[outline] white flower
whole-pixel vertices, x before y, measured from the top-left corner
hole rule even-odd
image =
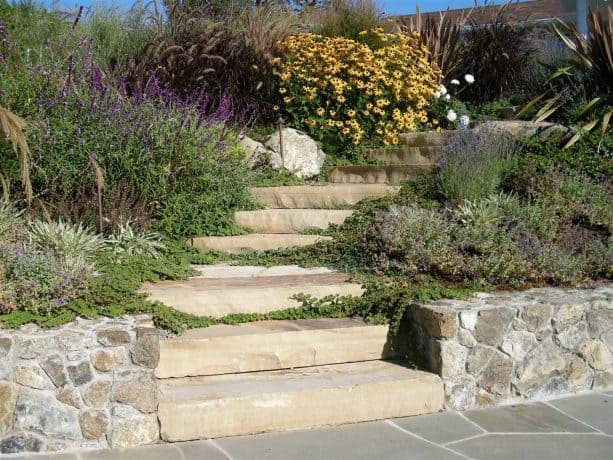
[[[441,83],[440,87],[439,92],[440,90],[441,95],[443,95],[447,94],[447,88],[443,85]]]
[[[466,74],[464,77],[465,81],[469,84],[470,84],[474,83],[475,79],[473,75],[469,74]]]
[[[456,79],[454,79],[449,82],[453,85],[460,85],[460,81]]]
[[[470,122],[470,118],[466,115],[462,115],[460,118],[460,125],[463,127],[468,127],[468,126]]]
[[[438,97],[439,99],[441,95],[440,91],[438,91],[434,93],[434,97],[438,99]]]
[[[455,111],[451,110],[450,109],[447,113],[447,118],[450,122],[454,122],[457,118],[457,115]]]
[[[449,101],[451,97],[450,94],[446,94],[445,97],[446,100]]]

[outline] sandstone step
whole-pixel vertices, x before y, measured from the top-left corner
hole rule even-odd
[[[248,228],[257,233],[280,234],[292,234],[299,233],[305,230],[322,230],[328,228],[330,224],[341,224],[354,212],[350,210],[306,209],[264,209],[266,210],[248,211],[239,211],[235,213],[235,222],[239,226]]]
[[[236,236],[210,237],[196,237],[187,241],[192,246],[203,251],[215,251],[230,254],[237,254],[247,252],[258,252],[262,251],[307,246],[315,244],[321,241],[331,240],[332,238],[327,236],[292,234],[260,234],[256,233]]]
[[[273,187],[257,187],[250,190],[255,201],[269,208],[332,208],[336,206],[344,206],[353,205],[366,198],[386,196],[397,193],[398,188],[382,184],[328,184],[324,185],[308,185]]]
[[[201,316],[221,317],[233,313],[264,313],[287,308],[300,306],[299,302],[289,298],[296,294],[303,293],[319,298],[334,294],[359,296],[363,293],[361,285],[348,281],[347,276],[340,273],[323,273],[323,274],[214,278],[196,277],[184,280],[142,284],[141,292],[150,293],[150,300],[162,302],[169,306],[181,311]]]
[[[433,164],[437,162],[437,158],[440,147],[405,147],[403,148],[385,148],[369,149],[367,153],[369,158],[375,160],[384,162],[387,164]]]
[[[336,364],[297,369],[160,380],[160,395],[158,411],[162,439],[166,441],[183,441],[333,425],[438,412],[443,405],[443,386],[439,377],[433,374],[410,369],[401,364],[382,361],[370,361],[357,363]]]
[[[192,265],[192,268],[200,274],[194,277],[211,278],[223,278],[260,277],[302,275],[314,275],[330,273],[336,273],[332,270],[325,267],[318,267],[306,268],[295,265],[261,266],[247,266],[223,264],[213,264],[209,265]]]
[[[412,147],[423,147],[440,146],[445,144],[457,131],[452,130],[445,131],[433,131],[423,132],[403,133],[398,135],[401,144]]]
[[[158,378],[198,376],[283,369],[380,359],[393,356],[387,344],[388,326],[367,324],[360,318],[327,318],[321,319],[277,321],[265,321],[242,324],[236,326],[220,325],[202,329],[189,330],[179,337],[160,341],[160,359],[156,372]]]
[[[435,166],[431,165],[417,165],[388,165],[384,166],[378,165],[366,165],[338,166],[329,168],[327,177],[329,182],[358,184],[362,183],[369,184],[397,184],[405,180],[424,174],[432,172]]]

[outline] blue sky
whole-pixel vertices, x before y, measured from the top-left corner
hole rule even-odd
[[[405,14],[414,12],[417,4],[423,12],[444,10],[449,7],[453,9],[473,6],[473,0],[424,0],[420,1],[410,0],[379,0],[377,3],[389,14]],[[92,0],[84,0],[80,1],[76,0],[42,0],[47,5],[55,3],[65,8],[70,8],[82,5],[88,6],[92,4]],[[109,5],[131,5],[131,0],[94,0],[93,3],[101,3]],[[500,3],[500,0],[497,0],[493,3]]]

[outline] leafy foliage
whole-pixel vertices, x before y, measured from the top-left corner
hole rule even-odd
[[[431,66],[439,69],[446,84],[449,84],[451,79],[460,74],[462,66],[462,30],[469,18],[470,12],[465,15],[452,16],[445,12],[440,13],[440,18],[436,21],[429,15],[424,19],[418,8],[415,20],[400,19],[405,31],[409,33],[418,32],[420,43],[429,50],[428,60]]]
[[[519,77],[532,62],[532,58],[536,51],[530,43],[530,30],[520,21],[511,17],[509,13],[509,8],[514,2],[510,1],[496,7],[489,5],[487,10],[483,8],[475,8],[468,21],[469,27],[466,33],[465,42],[462,51],[462,63],[460,75],[468,73],[477,76],[477,81],[462,95],[465,100],[475,103],[484,103],[499,98],[511,95],[515,90],[521,88],[521,81]]]

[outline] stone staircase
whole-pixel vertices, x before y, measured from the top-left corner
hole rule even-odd
[[[443,387],[439,376],[409,368],[407,363],[392,361],[395,357],[388,342],[388,326],[366,324],[361,318],[331,318],[327,319],[264,321],[233,326],[221,325],[188,331],[180,336],[160,340],[160,361],[156,370],[160,390],[158,412],[162,439],[172,442],[349,423],[437,412],[443,405]],[[233,313],[263,313],[299,305],[291,296],[300,293],[321,297],[332,294],[361,296],[363,287],[343,274],[324,268],[302,268],[295,266],[261,267],[214,265],[195,267],[200,274],[187,280],[147,284],[142,287],[151,297],[179,310],[197,315],[219,317]],[[203,237],[190,240],[199,249],[235,253],[309,245],[328,237],[299,234],[305,230],[323,230],[332,223],[341,224],[353,211],[344,209],[365,198],[395,194],[399,188],[379,181],[356,184],[339,180],[349,183],[257,188],[252,190],[253,198],[267,207],[262,210],[236,212],[236,224],[252,229],[256,233],[234,237]],[[433,163],[434,147],[429,145],[423,148],[410,147],[387,152],[380,150],[372,154],[398,161]]]
[[[339,166],[328,168],[327,176],[330,183],[357,184],[396,184],[419,175],[432,172],[436,166],[437,158],[442,145],[449,134],[438,132],[432,133],[413,133],[399,135],[403,146],[396,148],[385,148],[371,149],[368,153],[369,158],[383,163],[376,165],[361,165]]]

